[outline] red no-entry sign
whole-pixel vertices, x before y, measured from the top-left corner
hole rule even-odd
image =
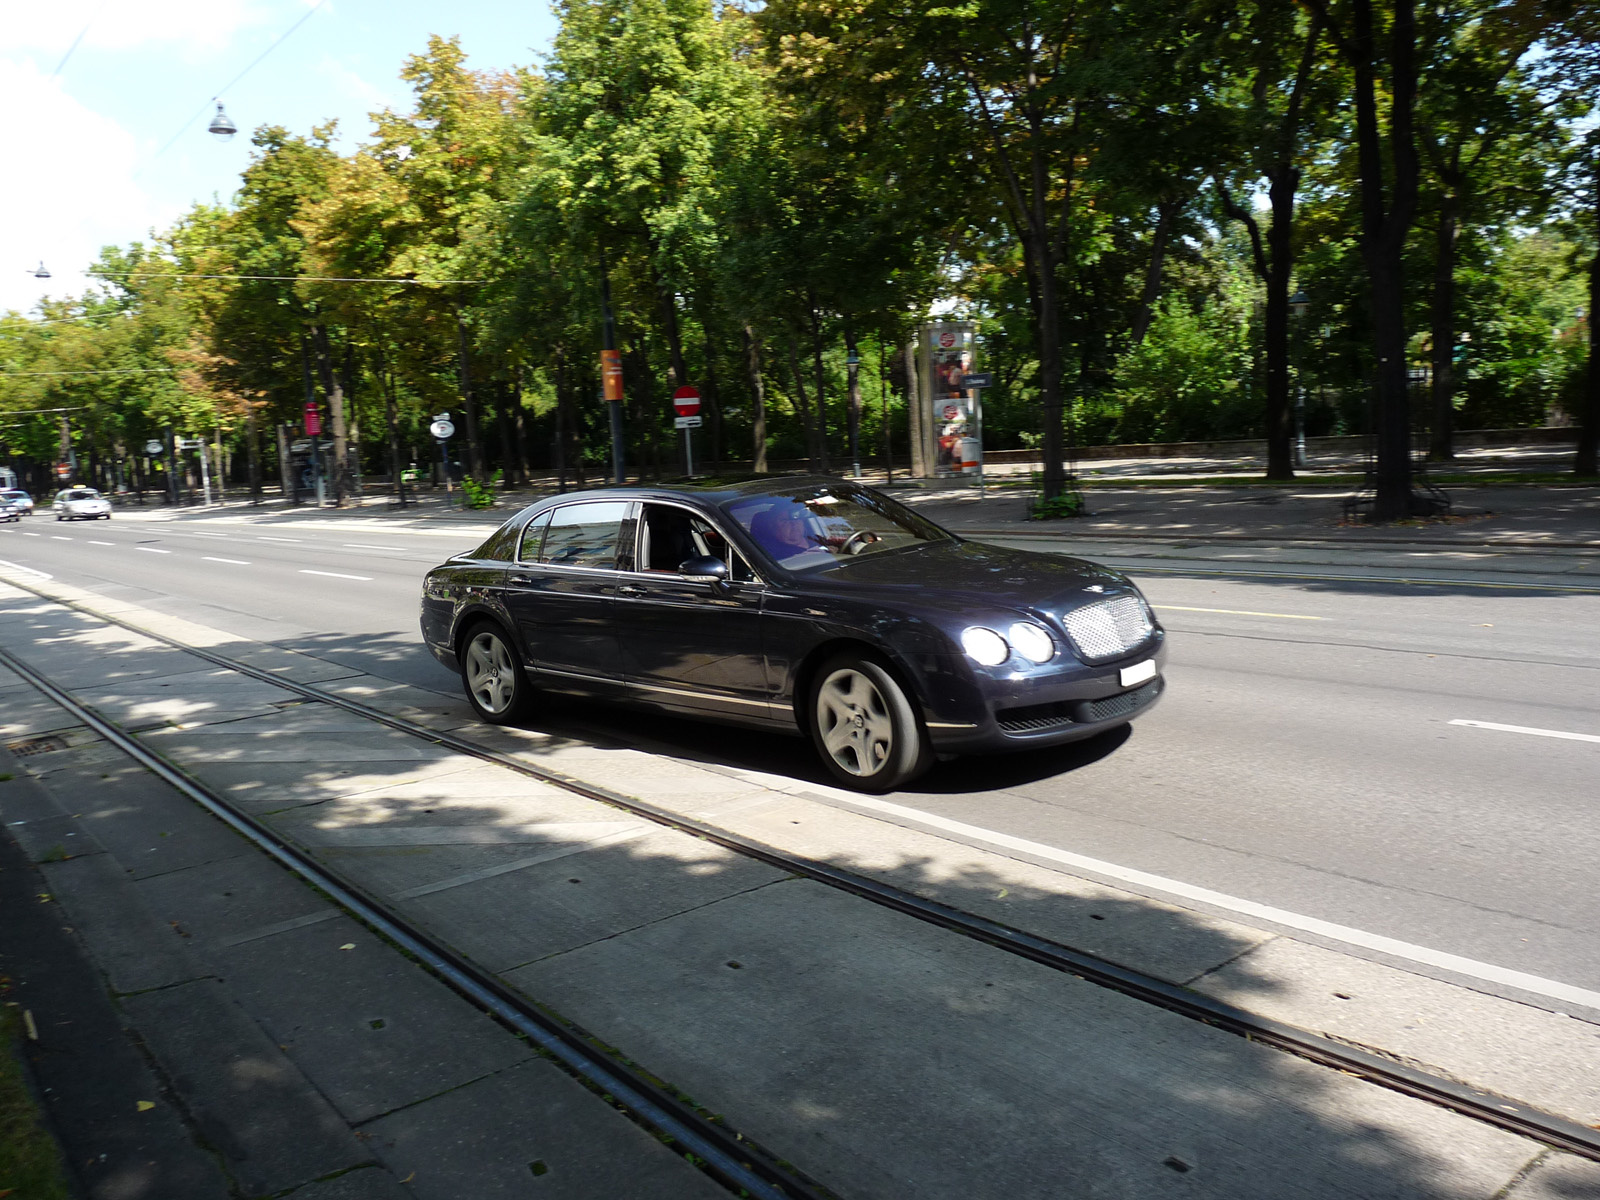
[[[697,388],[690,386],[685,386],[677,389],[673,394],[673,402],[677,415],[686,417],[698,415],[700,408],[700,394]]]

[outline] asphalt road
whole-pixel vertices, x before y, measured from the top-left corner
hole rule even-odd
[[[1600,596],[1441,585],[1200,579],[1153,575],[1139,578],[1170,632],[1169,695],[1129,732],[1061,750],[943,762],[893,803],[1313,918],[1600,992],[1600,820]],[[0,560],[238,634],[313,651],[388,677],[458,695],[458,683],[421,649],[416,630],[417,585],[426,568],[479,539],[399,530],[123,521],[59,523],[41,515],[0,529]],[[821,783],[827,779],[803,743],[607,709],[564,707],[559,722]]]

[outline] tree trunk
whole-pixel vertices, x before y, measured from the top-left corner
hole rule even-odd
[[[1390,97],[1388,135],[1392,181],[1387,198],[1382,160],[1382,135],[1377,114],[1376,55],[1371,0],[1352,0],[1354,27],[1353,60],[1362,205],[1362,253],[1368,276],[1375,357],[1376,491],[1373,514],[1376,521],[1400,520],[1413,515],[1409,406],[1405,352],[1403,251],[1414,216],[1418,177],[1413,114],[1416,91],[1414,0],[1394,0],[1390,37],[1388,93]]]
[[[927,415],[918,384],[918,359],[920,350],[921,334],[917,331],[906,343],[904,349],[904,369],[905,373],[911,470],[913,478],[924,478],[930,473],[924,446],[924,429]]]
[[[1454,381],[1454,342],[1455,273],[1459,227],[1459,196],[1453,187],[1445,187],[1442,197],[1436,239],[1436,252],[1431,309],[1432,368],[1431,393],[1433,418],[1430,440],[1430,458],[1439,461],[1453,461]]]
[[[759,474],[767,472],[767,438],[765,396],[760,357],[760,343],[750,323],[746,322],[743,327],[746,368],[752,395],[752,432],[753,472]]]
[[[522,384],[523,380],[522,367],[519,363],[513,370],[511,397],[514,417],[516,452],[516,479],[521,484],[527,484],[531,479],[531,467],[527,447],[527,413],[523,403]]]
[[[1266,281],[1265,336],[1266,364],[1266,429],[1268,448],[1267,479],[1274,480],[1294,479],[1293,447],[1288,351],[1289,293],[1293,264],[1291,239],[1299,171],[1287,163],[1272,174],[1269,190],[1273,218],[1266,239],[1270,251]]]
[[[404,480],[404,460],[402,454],[398,424],[398,408],[396,394],[396,380],[385,362],[379,365],[384,379],[385,418],[390,461],[390,469],[398,503],[402,508],[408,504]]]
[[[460,381],[468,447],[468,472],[475,480],[482,481],[484,477],[484,461],[479,431],[478,412],[471,375],[467,332],[462,314],[458,307],[456,314]]]
[[[1586,476],[1600,475],[1600,387],[1600,352],[1596,349],[1600,340],[1600,250],[1590,262],[1587,318],[1589,345],[1586,377],[1581,406],[1580,433],[1575,463],[1575,474]],[[1594,180],[1593,213],[1596,234],[1600,236],[1600,136],[1591,135],[1594,152]]]
[[[859,353],[853,330],[848,324],[845,331],[847,349],[848,391],[848,425],[849,447],[853,477],[860,478],[860,447],[859,442],[862,402],[862,398],[859,374]]]
[[[809,326],[811,331],[816,405],[817,455],[820,466],[816,468],[826,473],[830,468],[828,441],[828,428],[825,395],[826,395],[821,318],[814,296],[808,293]]]
[[[514,485],[516,480],[515,460],[516,456],[515,431],[510,410],[511,384],[507,381],[500,381],[496,389],[496,420],[502,455],[502,480],[509,485]]]
[[[1182,208],[1184,200],[1163,200],[1157,205],[1158,218],[1153,234],[1149,261],[1139,307],[1131,331],[1133,347],[1140,346],[1153,320],[1155,304],[1159,298],[1164,260],[1173,221]]]
[[[253,405],[246,412],[246,425],[249,483],[252,505],[260,505],[262,498],[262,487],[258,419],[256,409]]]
[[[326,327],[320,323],[313,327],[313,336],[319,373],[328,402],[334,442],[332,478],[335,506],[341,508],[349,492],[348,451],[347,429],[343,388],[333,368]]]
[[[277,423],[275,427],[282,498],[292,504],[298,504],[298,497],[294,487],[292,458],[289,447],[289,440],[286,427],[283,423]]]
[[[788,357],[807,444],[809,469],[814,472],[822,470],[816,425],[806,392],[803,374],[800,366],[795,336],[791,333],[788,338]]]

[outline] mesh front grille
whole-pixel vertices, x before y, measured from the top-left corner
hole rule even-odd
[[[1154,631],[1148,608],[1137,595],[1122,595],[1094,603],[1064,614],[1063,623],[1078,652],[1089,663],[1107,661],[1123,656],[1146,641]]]
[[[1090,722],[1099,722],[1130,714],[1154,699],[1159,689],[1158,681],[1153,680],[1136,689],[1087,704],[1087,717]]]

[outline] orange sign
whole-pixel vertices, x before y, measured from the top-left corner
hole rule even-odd
[[[620,401],[624,399],[623,375],[620,350],[601,350],[601,368],[604,390],[604,398],[608,401]]]

